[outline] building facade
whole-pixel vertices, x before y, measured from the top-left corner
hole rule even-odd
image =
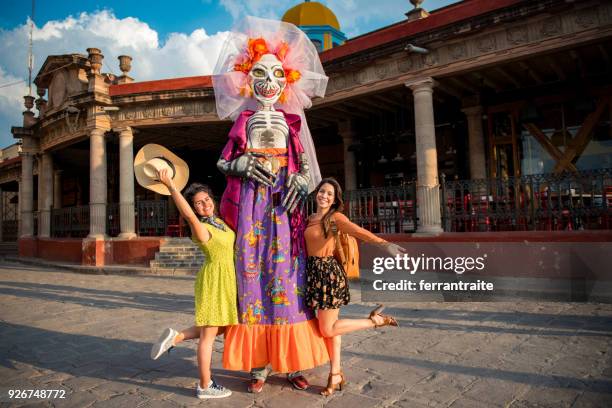
[[[319,54],[330,79],[325,99],[315,100],[306,116],[313,135],[322,175],[337,177],[345,187],[351,217],[376,232],[434,234],[450,231],[544,230],[594,228],[609,229],[608,208],[612,200],[610,173],[612,166],[612,3],[602,0],[571,2],[560,0],[467,0],[430,13],[409,11],[407,20],[346,41]],[[225,182],[215,165],[232,123],[218,120],[210,78],[206,76],[138,82],[129,77],[131,57],[119,56],[121,76],[102,73],[103,50],[89,47],[87,55],[76,54],[49,56],[35,79],[39,98],[25,97],[24,123],[11,131],[22,142],[19,158],[0,163],[0,189],[19,194],[19,254],[100,265],[111,263],[147,263],[164,237],[182,231],[176,212],[167,199],[133,184],[133,152],[148,143],[162,143],[190,163],[191,181],[204,181],[221,193]]]

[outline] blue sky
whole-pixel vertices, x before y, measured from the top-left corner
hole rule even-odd
[[[91,0],[67,1],[38,1],[35,5],[34,58],[34,76],[47,56],[74,52],[84,53],[87,47],[101,48],[105,58],[103,71],[119,73],[116,56],[123,54],[131,55],[134,59],[130,75],[139,81],[175,77],[210,74],[226,32],[230,30],[235,22],[247,15],[279,19],[286,10],[301,2],[292,0],[252,0],[98,1]],[[14,143],[10,130],[10,125],[21,125],[22,97],[27,93],[26,83],[4,86],[27,79],[27,47],[28,31],[26,22],[31,13],[31,2],[23,0],[4,3],[0,18],[0,149]],[[334,11],[344,32],[349,38],[372,31],[405,19],[404,14],[413,7],[407,0],[386,0],[372,7],[371,0],[320,0]],[[455,0],[426,0],[422,6],[431,11],[455,2]]]

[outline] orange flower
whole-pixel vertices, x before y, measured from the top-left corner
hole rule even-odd
[[[285,69],[285,76],[288,84],[289,83],[293,83],[297,81],[301,78],[301,74],[299,71],[291,69]]]
[[[248,74],[252,66],[252,65],[251,61],[247,59],[241,63],[235,64],[234,66],[234,70],[236,71],[240,71],[246,74]]]
[[[248,44],[248,52],[252,62],[256,62],[260,59],[262,55],[269,53],[267,44],[263,38],[257,38],[255,39],[249,39]]]
[[[283,41],[282,41],[279,46],[275,53],[278,59],[282,62],[284,62],[284,60],[289,49],[289,47],[287,43]]]

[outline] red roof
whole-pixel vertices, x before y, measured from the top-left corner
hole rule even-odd
[[[7,159],[5,160],[0,162],[0,167],[8,166],[8,165],[16,163],[21,162],[21,156],[20,156],[9,159]]]
[[[528,0],[465,0],[432,12],[427,18],[411,21],[404,21],[358,37],[347,41],[344,45],[327,50],[320,54],[321,61],[324,63],[404,38],[441,27],[489,12],[523,2]],[[212,84],[210,76],[198,76],[194,77],[177,78],[116,85],[111,85],[109,91],[111,96],[118,96],[142,93],[188,89],[211,88]]]
[[[150,92],[165,91],[188,89],[208,88],[212,87],[211,76],[196,76],[194,77],[188,77],[159,80],[139,82],[125,84],[111,85],[109,89],[110,96],[117,96]]]
[[[512,5],[517,4],[526,0],[467,0],[454,4],[433,12],[427,17],[422,19],[411,21],[404,21],[382,29],[349,40],[341,46],[332,48],[320,54],[321,61],[324,63],[397,40],[403,38],[442,27],[450,24],[492,11]]]

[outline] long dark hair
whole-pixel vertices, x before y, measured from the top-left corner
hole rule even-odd
[[[198,213],[196,212],[195,207],[193,201],[194,196],[199,193],[202,192],[206,193],[211,199],[214,205],[214,215],[218,214],[218,210],[217,203],[211,188],[207,185],[200,183],[194,182],[188,186],[188,188],[184,190],[183,195],[185,199],[190,205],[195,214],[199,217]]]
[[[321,181],[314,190],[315,198],[316,200],[316,195],[324,184],[330,184],[334,189],[334,201],[330,209],[324,216],[322,220],[322,226],[325,238],[327,238],[330,230],[331,220],[332,217],[335,212],[342,212],[344,208],[343,195],[341,186],[335,178],[329,177],[321,180]]]

